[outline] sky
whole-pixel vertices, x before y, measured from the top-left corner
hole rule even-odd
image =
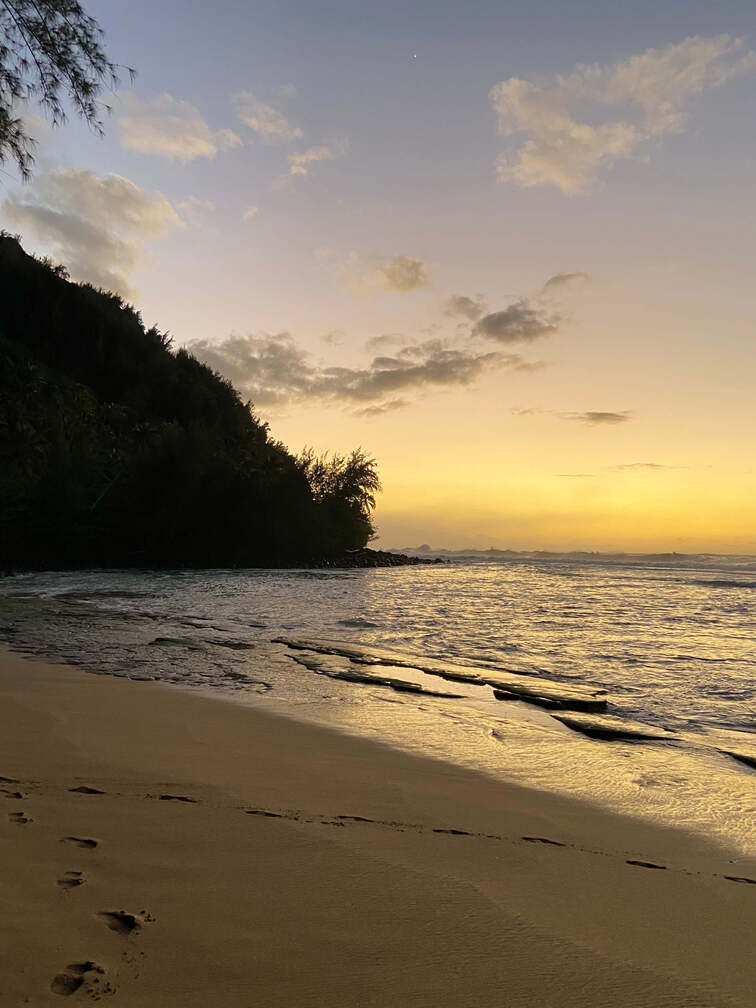
[[[29,109],[29,129],[38,141],[34,178],[23,185],[7,163],[0,174],[0,225],[21,236],[26,249],[66,263],[73,277],[121,292],[145,317],[228,378],[288,447],[345,452],[359,445],[377,458],[384,488],[376,516],[381,546],[756,553],[756,341],[754,335],[756,8],[749,2],[641,2],[613,5],[594,0],[506,2],[288,2],[99,0],[85,5],[103,26],[109,58],[135,69],[106,100],[104,138],[74,118],[55,130]]]

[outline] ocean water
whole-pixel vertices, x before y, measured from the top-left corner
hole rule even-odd
[[[412,751],[445,759],[524,785],[572,795],[637,816],[698,831],[738,852],[756,854],[756,562],[751,558],[674,558],[663,563],[541,557],[493,560],[459,558],[439,565],[352,571],[73,572],[17,575],[0,580],[0,637],[17,650],[64,660],[96,673],[162,681],[370,737]],[[627,741],[592,738],[553,717],[562,713],[527,702],[501,702],[487,685],[452,683],[437,676],[430,658],[472,667],[484,676],[513,675],[525,684],[592,687],[607,701],[608,724],[636,726],[663,739]],[[345,644],[395,650],[401,657],[398,669],[356,664],[328,652]],[[325,673],[386,673],[425,692],[399,692],[384,683],[348,681]],[[314,641],[320,656],[275,642],[280,637]],[[453,698],[430,695],[441,690],[459,694]]]

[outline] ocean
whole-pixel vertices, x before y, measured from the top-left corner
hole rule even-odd
[[[686,557],[644,560],[539,555],[502,558],[458,557],[441,564],[370,570],[318,571],[92,571],[13,575],[0,580],[0,637],[17,651],[63,660],[91,672],[162,682],[368,737],[416,753],[450,761],[518,784],[577,797],[630,815],[702,833],[733,851],[756,854],[756,559],[744,557]],[[581,710],[585,697],[594,697],[605,710]]]

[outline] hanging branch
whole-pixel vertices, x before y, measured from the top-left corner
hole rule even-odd
[[[98,100],[103,88],[115,89],[119,81],[119,71],[126,70],[133,80],[134,70],[113,63],[108,59],[103,46],[103,34],[96,20],[87,14],[77,0],[0,0],[0,164],[8,160],[15,162],[23,178],[28,178],[32,169],[34,140],[28,134],[21,113],[25,104],[36,102],[54,125],[62,125],[66,120],[65,104],[71,104],[78,115],[100,136],[103,132],[102,112],[110,109]]]

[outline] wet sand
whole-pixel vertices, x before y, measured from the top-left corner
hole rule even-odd
[[[124,1006],[533,1006],[751,1006],[755,987],[756,863],[681,830],[665,830],[545,793],[519,788],[445,764],[243,706],[141,682],[95,676],[1,652],[0,674],[0,1005],[45,1005],[105,998]]]

